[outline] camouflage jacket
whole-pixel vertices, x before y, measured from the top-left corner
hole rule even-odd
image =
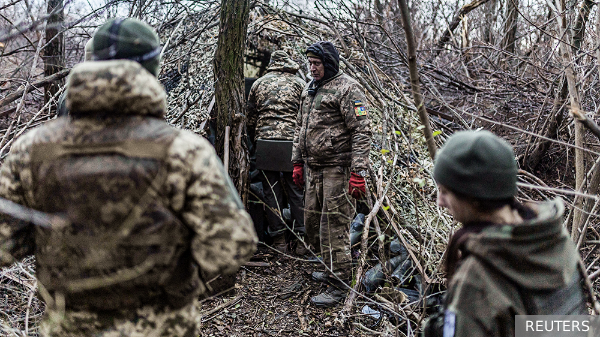
[[[293,144],[292,162],[297,163],[306,163],[312,166],[349,166],[353,170],[363,170],[369,168],[369,154],[371,142],[371,134],[370,123],[367,112],[366,99],[363,89],[358,82],[340,71],[338,74],[321,85],[314,96],[308,95],[308,85],[303,91],[299,110],[296,121],[296,127]]]
[[[283,52],[278,51],[273,53],[267,74],[255,81],[251,89],[248,99],[248,130],[255,135],[255,139],[266,139],[293,140],[296,119],[300,98],[305,82],[294,74],[299,70],[299,65]]]
[[[166,108],[166,95],[160,83],[136,62],[120,60],[82,63],[74,67],[68,81],[67,106],[72,115],[51,121],[25,134],[16,140],[0,171],[0,196],[33,209],[66,215],[72,224],[66,231],[37,229],[17,230],[12,222],[0,222],[0,243],[13,241],[18,243],[8,249],[16,259],[35,253],[39,281],[52,291],[68,282],[69,286],[59,290],[76,292],[73,297],[66,296],[66,307],[111,309],[124,303],[129,305],[154,304],[165,296],[179,301],[178,306],[186,305],[205,289],[198,276],[198,268],[206,275],[234,273],[254,252],[257,240],[252,223],[210,142],[190,132],[169,127],[162,119]],[[92,280],[86,276],[115,272],[113,265],[130,265],[138,274],[128,278],[116,272],[114,278],[103,278],[110,283],[99,289],[88,288]],[[89,243],[72,251],[47,244],[62,235]],[[79,278],[84,282],[72,283],[69,278]],[[110,251],[112,240],[120,244]],[[121,235],[128,238],[126,242],[119,242]],[[81,267],[80,275],[72,274]],[[64,259],[50,258],[62,255]],[[112,232],[116,237],[106,237]]]
[[[561,224],[564,207],[560,198],[529,207],[538,215],[534,218],[517,225],[493,225],[485,228],[482,232],[469,234],[462,251],[464,257],[449,283],[443,315],[425,322],[424,336],[448,336],[498,337],[515,335],[515,315],[583,315],[587,313],[578,265],[580,258],[574,244]]]

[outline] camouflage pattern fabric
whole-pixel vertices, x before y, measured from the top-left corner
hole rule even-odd
[[[255,135],[255,139],[268,139],[293,140],[296,120],[300,98],[305,82],[295,75],[299,68],[298,64],[293,61],[284,51],[276,51],[272,55],[267,74],[254,82],[248,98],[248,130]]]
[[[294,163],[306,163],[312,166],[349,166],[353,171],[366,170],[369,166],[369,154],[371,142],[371,132],[366,98],[362,88],[358,82],[340,71],[337,75],[326,81],[320,86],[314,96],[308,95],[308,86],[302,93],[300,108],[297,116],[292,159]]]
[[[200,316],[196,313],[195,301],[178,310],[166,310],[150,306],[146,306],[133,311],[118,311],[111,314],[85,311],[62,311],[47,309],[40,327],[40,334],[44,337],[146,337],[151,336],[172,337],[176,336],[185,337],[194,337],[199,336]]]
[[[355,209],[355,201],[347,192],[347,184],[350,174],[349,168],[340,166],[310,167],[305,168],[306,176],[305,213],[305,226],[307,241],[321,253],[324,262],[337,276],[346,281],[351,278],[351,255],[349,230]]]
[[[244,210],[240,200],[218,157],[209,142],[191,132],[168,127],[163,118],[166,106],[165,93],[159,82],[136,62],[120,60],[82,63],[74,67],[68,81],[67,105],[71,113],[70,117],[53,120],[25,134],[16,140],[0,171],[0,196],[33,209],[59,213],[63,210],[48,208],[47,200],[38,200],[40,195],[52,195],[52,193],[40,193],[41,189],[52,189],[34,178],[41,172],[32,172],[38,166],[32,163],[32,148],[47,144],[63,144],[68,148],[70,144],[77,147],[89,145],[92,150],[102,144],[125,144],[129,141],[151,141],[168,145],[164,160],[165,176],[152,199],[155,205],[169,210],[191,232],[186,242],[189,259],[173,261],[185,270],[199,268],[205,276],[235,273],[252,255],[256,247],[257,239],[250,217]],[[146,170],[141,166],[114,165],[119,161],[112,161],[102,164],[102,156],[92,156],[95,165],[80,164],[63,166],[64,170],[56,172],[54,180],[65,184],[78,182],[69,178],[72,174],[84,174],[127,167],[128,171],[118,175],[129,174],[134,180]],[[133,200],[120,195],[121,202],[94,201],[97,205],[87,205],[86,188],[97,188],[97,185],[82,185],[75,188],[80,194],[79,198],[68,196],[68,200],[76,200],[77,205],[102,211],[97,223],[110,223],[110,219],[122,219],[123,212],[131,209]],[[17,260],[29,254],[44,254],[37,249],[33,229],[19,230],[9,222],[1,222],[0,227],[0,244],[9,240],[19,243],[10,251]],[[106,186],[115,196],[131,189],[128,185],[119,183]],[[204,291],[202,283],[190,282],[184,290],[195,295]],[[73,310],[67,296],[65,318]],[[133,217],[138,221],[154,221],[151,217]],[[169,303],[157,303],[158,308],[164,308]],[[116,291],[121,283],[109,286]],[[68,212],[76,212],[79,207],[71,207]],[[67,259],[78,259],[76,254]],[[89,191],[89,195],[94,195],[96,191]],[[189,304],[184,301],[179,307]],[[82,215],[73,214],[75,219]]]

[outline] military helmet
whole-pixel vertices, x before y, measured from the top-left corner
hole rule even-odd
[[[459,194],[477,199],[488,200],[500,200],[515,197],[517,192],[517,166],[512,148],[507,142],[488,131],[462,131],[456,133],[449,138],[436,157],[433,174],[436,182]]]
[[[153,28],[147,24],[139,20],[130,18],[124,19],[118,18],[109,20],[99,28],[93,37],[93,60],[105,60],[126,59],[139,62],[144,68],[156,76],[158,75],[161,49],[159,37]]]

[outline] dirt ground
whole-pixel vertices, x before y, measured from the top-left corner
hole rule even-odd
[[[311,272],[318,270],[319,265],[264,250],[251,259],[255,262],[266,262],[269,266],[243,266],[238,273],[234,293],[214,297],[200,302],[200,310],[202,314],[202,336],[334,336],[360,336],[369,335],[355,329],[337,326],[334,322],[342,308],[343,303],[331,308],[317,308],[311,304],[310,298],[324,291],[328,287],[310,279]],[[358,305],[362,307],[359,300]]]

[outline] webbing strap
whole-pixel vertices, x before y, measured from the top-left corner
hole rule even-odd
[[[119,154],[127,157],[155,159],[161,160],[165,158],[168,147],[154,141],[144,140],[129,140],[125,141],[108,143],[80,144],[50,143],[35,144],[32,149],[31,154],[31,162],[35,163],[51,161],[61,157],[72,155],[89,155],[112,154]]]

